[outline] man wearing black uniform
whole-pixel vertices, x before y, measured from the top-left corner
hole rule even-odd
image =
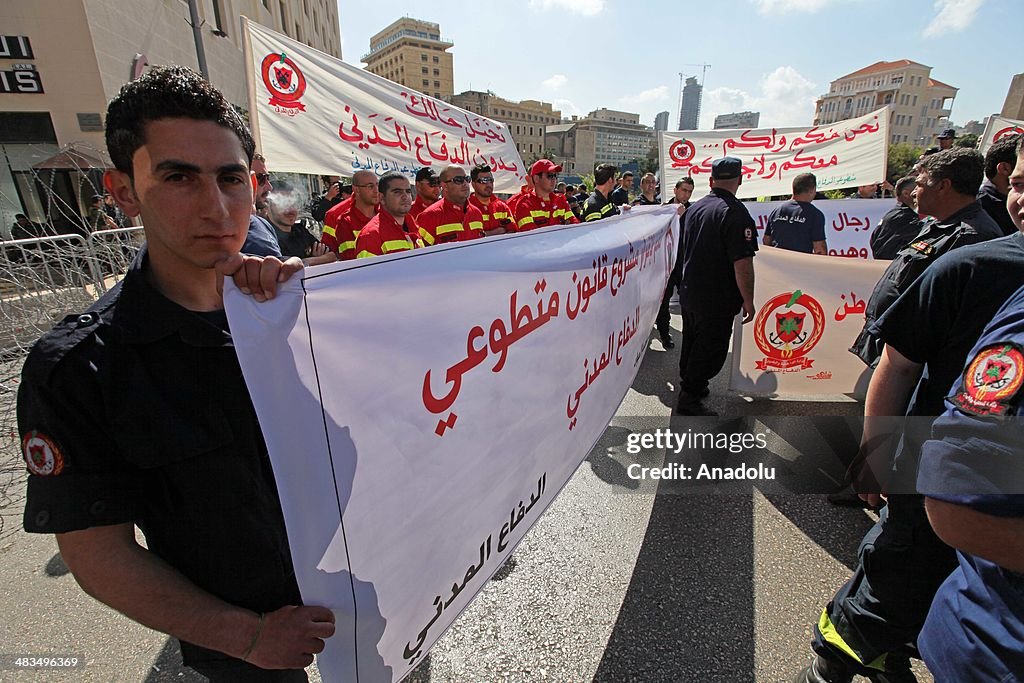
[[[582,212],[582,222],[589,222],[620,214],[618,207],[610,201],[610,195],[615,185],[615,175],[618,168],[608,163],[599,165],[595,171],[595,189],[584,202]]]
[[[727,356],[734,318],[742,309],[744,325],[754,318],[754,275],[753,258],[757,249],[755,225],[746,207],[734,195],[742,181],[742,161],[733,157],[725,157],[713,161],[709,193],[686,210],[681,239],[683,252],[680,296],[683,324],[680,358],[680,389],[676,410],[679,415],[716,415],[701,402],[709,393],[709,382],[722,368]]]
[[[626,171],[619,177],[619,185],[608,197],[615,206],[628,205],[630,202],[629,193],[633,186],[633,176],[632,172]]]
[[[104,183],[128,217],[142,217],[147,241],[125,279],[82,315],[68,317],[36,344],[25,363],[18,399],[18,419],[29,476],[24,521],[27,532],[54,533],[63,559],[84,591],[139,623],[181,639],[183,662],[215,681],[306,681],[304,670],[334,630],[333,613],[324,607],[301,606],[279,500],[265,443],[232,344],[217,278],[232,274],[241,291],[261,301],[274,297],[276,286],[302,267],[299,261],[240,256],[256,183],[249,173],[254,147],[250,134],[223,94],[185,67],[157,67],[129,84],[109,103],[105,139],[116,170],[106,172]],[[146,536],[146,548],[135,542],[136,524]]]
[[[897,181],[895,188],[897,204],[883,216],[870,238],[870,246],[873,258],[877,260],[893,260],[899,251],[908,245],[921,230],[922,222],[914,206],[913,194],[915,187],[915,176],[908,176]]]
[[[954,249],[928,266],[871,327],[870,332],[885,343],[881,359],[870,381],[865,406],[865,428],[861,443],[862,456],[881,456],[881,462],[867,457],[873,471],[889,471],[889,455],[873,453],[882,436],[876,418],[905,414],[914,420],[907,420],[889,478],[892,484],[875,486],[863,460],[850,469],[866,502],[880,503],[879,490],[891,492],[878,522],[862,541],[856,572],[827,605],[815,628],[815,660],[796,677],[796,683],[848,683],[859,673],[878,683],[916,680],[909,669],[908,656],[916,656],[915,643],[936,591],[956,565],[955,552],[936,537],[927,520],[923,497],[914,493],[915,469],[923,442],[929,438],[931,418],[944,412],[943,400],[960,373],[968,353],[1003,302],[1024,283],[1024,233]],[[916,189],[920,209],[945,216],[940,186],[953,177],[961,194],[973,197],[970,178],[975,189],[982,179],[980,156],[962,148],[925,157],[925,183]],[[935,182],[944,159],[958,162],[949,176]],[[973,162],[960,152],[974,154]]]
[[[982,178],[983,158],[974,151],[964,148],[956,148],[926,156],[920,162],[914,195],[919,213],[930,216],[912,243],[900,250],[876,285],[866,307],[864,327],[850,350],[872,368],[878,363],[884,342],[870,331],[872,326],[904,290],[938,257],[952,249],[1002,236],[1002,231],[975,199]]]
[[[978,202],[1000,227],[1005,235],[1013,235],[1016,231],[1016,227],[1007,209],[1007,196],[1009,188],[1009,177],[1016,161],[1016,147],[1021,136],[1018,134],[1001,139],[990,147],[985,156],[985,178],[977,194]]]

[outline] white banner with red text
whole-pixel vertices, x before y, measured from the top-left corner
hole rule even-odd
[[[736,196],[740,198],[791,195],[793,178],[800,173],[811,172],[816,176],[819,191],[840,189],[881,182],[885,179],[889,118],[887,107],[861,117],[813,127],[766,128],[753,130],[725,130],[662,132],[659,137],[660,164],[663,188],[672,188],[678,180],[688,176],[695,181],[694,199],[704,195],[709,191],[708,181],[714,159],[729,156],[743,160],[743,179]]]
[[[429,165],[439,171],[449,165],[460,165],[468,171],[479,162],[490,165],[495,177],[495,192],[518,193],[524,173],[523,163],[506,125],[428,96],[347,63],[251,21],[245,20],[249,49],[250,116],[261,152],[267,157],[268,167],[276,171],[349,176],[360,170],[371,170],[379,176],[397,170],[412,179],[419,168]]]
[[[737,327],[733,339],[731,389],[744,393],[784,397],[864,395],[872,371],[848,350],[863,327],[866,302],[889,262],[831,258],[778,249],[762,249],[755,258],[755,319],[749,324]]]
[[[1024,133],[1024,121],[1007,118],[995,115],[989,117],[984,130],[978,144],[978,151],[984,155],[993,144],[1003,138],[1019,134]]]
[[[261,305],[229,286],[225,299],[232,335],[269,450],[285,516],[294,566],[305,603],[333,608],[339,628],[317,660],[325,681],[396,682],[414,667],[511,554],[604,432],[638,372],[675,255],[678,226],[674,207],[663,207],[585,225],[550,228],[310,269],[284,284],[277,299]]]
[[[826,241],[829,255],[871,260],[870,238],[884,214],[896,206],[896,199],[843,199],[841,200],[816,200],[812,205],[824,213]],[[744,203],[754,220],[758,231],[759,239],[763,237],[770,213],[784,203],[784,201],[750,202]]]

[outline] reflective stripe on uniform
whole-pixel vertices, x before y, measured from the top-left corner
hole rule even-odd
[[[435,240],[431,234],[425,228],[420,228],[419,233],[424,242],[429,246],[435,245]]]
[[[524,216],[519,222],[517,226],[521,228],[527,225],[534,224],[535,222],[533,216]]]
[[[339,243],[337,250],[339,253],[354,249],[356,248],[356,240],[351,240],[351,241]]]
[[[545,218],[549,218],[551,214],[549,211],[539,210],[531,210],[530,215],[534,218],[538,218],[542,217]]]
[[[409,250],[414,247],[406,240],[391,240],[383,242],[382,248],[385,253]]]
[[[438,225],[435,231],[437,236],[439,236],[450,233],[454,232],[458,232],[463,229],[463,225],[460,223],[451,223],[449,224]]]
[[[334,226],[327,225],[325,224],[322,231],[323,234],[333,237],[336,237],[336,230]]]
[[[881,655],[869,664],[864,664],[858,654],[849,646],[838,632],[831,621],[826,607],[823,611],[818,624],[818,630],[826,642],[841,651],[856,662],[869,668],[885,671],[886,653]]]
[[[468,224],[470,229],[482,230],[483,228],[483,223],[478,221],[472,221]]]
[[[368,258],[377,256],[378,255],[366,250],[362,250],[357,254],[356,258]]]

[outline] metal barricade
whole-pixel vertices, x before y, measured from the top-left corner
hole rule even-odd
[[[21,455],[15,411],[16,396],[23,361],[34,342],[65,316],[83,311],[121,279],[140,248],[143,240],[142,228],[124,228],[94,232],[87,236],[69,234],[37,238],[0,241],[0,540],[20,527],[21,504],[24,491],[25,467]]]

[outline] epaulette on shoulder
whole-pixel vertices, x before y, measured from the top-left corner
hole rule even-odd
[[[120,291],[120,282],[82,313],[67,315],[49,331],[37,340],[25,362],[23,374],[26,378],[31,377],[45,382],[54,368],[71,351],[92,335],[105,323],[109,322]]]

